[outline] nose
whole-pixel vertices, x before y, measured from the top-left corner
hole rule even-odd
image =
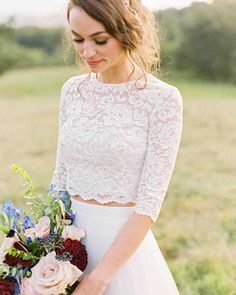
[[[96,54],[96,51],[92,43],[90,42],[84,42],[84,45],[82,49],[82,55],[85,59],[89,59],[90,58]]]

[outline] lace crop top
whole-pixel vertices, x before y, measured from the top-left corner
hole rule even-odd
[[[57,152],[55,168],[50,186],[55,191],[66,191],[71,195],[79,195],[85,200],[94,199],[103,204],[113,201],[121,203],[135,202],[134,211],[138,214],[149,215],[154,223],[157,219],[173,172],[182,133],[183,104],[181,95],[177,88],[158,79],[150,73],[147,74],[147,85],[145,89],[136,89],[144,85],[144,78],[140,79],[136,85],[134,80],[118,84],[106,84],[98,81],[94,73],[87,73],[69,78],[64,84],[61,91]]]

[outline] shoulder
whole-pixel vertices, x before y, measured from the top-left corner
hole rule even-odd
[[[173,95],[171,96],[176,96],[176,98],[178,98],[182,95],[181,94],[179,90],[176,86],[173,85],[163,81],[159,79],[153,75],[151,74],[147,74],[149,75],[148,82],[149,80],[148,87],[148,88],[158,95],[161,96],[165,96],[169,94]]]
[[[67,106],[78,99],[78,86],[89,77],[89,74],[87,73],[83,74],[77,75],[69,78],[64,82],[61,88],[61,94],[60,101],[61,105],[67,105]]]
[[[154,104],[158,106],[163,105],[173,104],[173,103],[182,107],[183,102],[183,98],[179,90],[176,86],[170,84],[159,79],[153,75],[149,73],[148,78],[147,91]]]
[[[74,88],[78,86],[78,83],[82,82],[84,80],[88,77],[88,73],[84,73],[86,74],[82,74],[74,76],[73,76],[67,79],[63,84],[61,89],[62,93],[65,92],[69,91],[74,90]]]

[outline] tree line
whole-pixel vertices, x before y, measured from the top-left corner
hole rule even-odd
[[[194,3],[189,7],[180,10],[170,9],[155,13],[160,28],[161,50],[161,64],[163,71],[184,71],[201,78],[212,80],[219,80],[231,82],[236,82],[236,13],[236,1],[232,0],[215,0],[213,4],[199,3]],[[13,68],[17,68],[39,66],[45,66],[76,63],[73,50],[66,45],[65,32],[64,28],[43,28],[31,27],[15,28],[6,24],[0,26],[0,74]]]

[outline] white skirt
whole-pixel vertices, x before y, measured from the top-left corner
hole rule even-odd
[[[118,271],[108,285],[103,295],[180,295],[176,284],[167,264],[161,252],[151,229],[150,228],[144,239],[135,252],[123,266]],[[86,232],[86,237],[80,241],[86,246],[88,254],[88,264],[82,277],[90,273],[106,253],[111,245],[122,225],[126,222],[133,211],[134,207],[121,207],[97,205],[81,202],[77,200],[71,199],[72,203],[71,208],[77,216],[74,224],[79,228],[83,228]]]

